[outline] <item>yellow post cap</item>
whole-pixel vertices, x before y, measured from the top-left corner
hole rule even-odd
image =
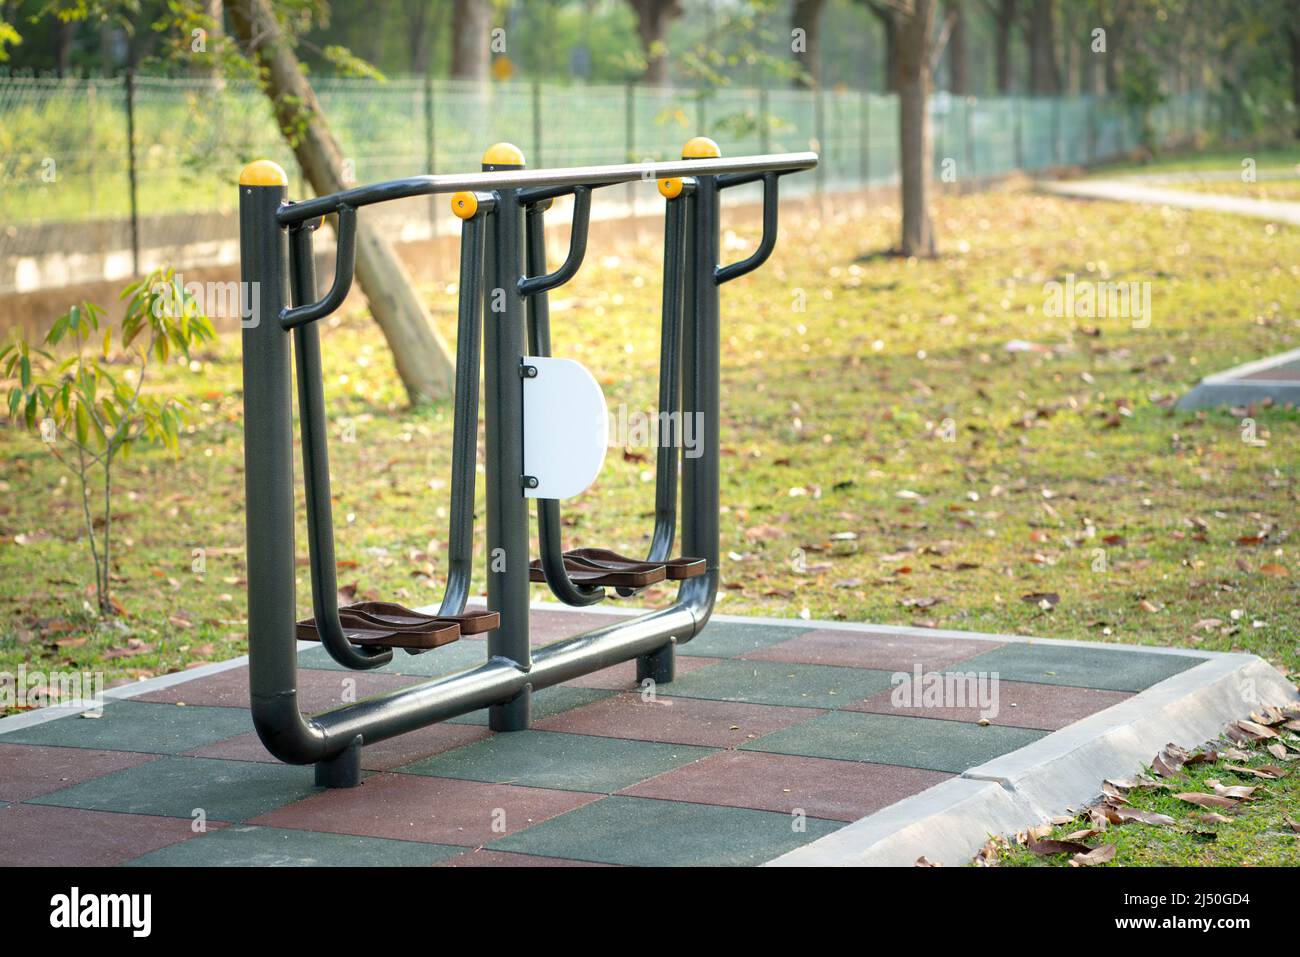
[[[525,166],[525,158],[522,150],[513,144],[506,142],[499,142],[489,147],[482,156],[482,164],[485,169],[494,168],[521,168]]]
[[[658,190],[662,196],[668,199],[673,199],[677,197],[681,194],[683,187],[682,179],[678,177],[658,179]]]
[[[715,158],[721,158],[721,152],[717,143],[709,137],[698,136],[689,140],[684,146],[682,152],[682,159]]]
[[[239,178],[239,186],[288,186],[288,176],[280,165],[270,160],[263,159],[251,162],[244,167]]]
[[[474,193],[466,191],[453,193],[450,200],[451,210],[455,216],[464,220],[472,218],[478,210],[478,200]]]

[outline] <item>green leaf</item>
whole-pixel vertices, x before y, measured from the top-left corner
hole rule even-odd
[[[25,355],[21,357],[20,370],[20,379],[23,389],[28,389],[31,387],[32,375],[31,365],[29,357]]]

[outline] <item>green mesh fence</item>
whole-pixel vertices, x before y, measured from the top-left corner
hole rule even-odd
[[[291,171],[291,194],[302,197],[307,191],[262,93],[249,83],[137,77],[131,94],[134,157],[128,143],[128,87],[124,79],[68,80],[0,78],[0,292],[131,274],[138,246],[142,267],[163,261],[180,266],[233,261],[237,171],[252,158],[270,157]],[[365,182],[425,172],[475,170],[485,145],[507,139],[524,148],[531,166],[559,166],[672,158],[686,139],[701,132],[718,140],[726,155],[816,149],[823,159],[815,174],[787,179],[782,192],[796,193],[889,184],[898,180],[897,103],[893,96],[843,90],[719,89],[698,93],[629,86],[580,86],[558,83],[475,84],[456,81],[321,79],[315,91],[343,149],[350,179]],[[936,177],[960,181],[1014,170],[1087,163],[1122,153],[1141,142],[1141,121],[1116,101],[1091,96],[958,98],[939,92],[930,102]],[[1163,143],[1189,138],[1210,116],[1203,97],[1188,95],[1170,98],[1147,117],[1151,135]],[[442,210],[412,201],[387,212],[399,236],[437,229]],[[606,203],[633,200],[632,189],[612,192]],[[132,213],[131,163],[135,161],[135,217]]]

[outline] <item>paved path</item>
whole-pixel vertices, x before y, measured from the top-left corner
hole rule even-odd
[[[1289,202],[1190,192],[1150,185],[1140,182],[1100,179],[1060,182],[1045,182],[1038,184],[1042,190],[1055,194],[1078,198],[1138,203],[1228,213],[1295,225],[1300,225],[1300,202]]]

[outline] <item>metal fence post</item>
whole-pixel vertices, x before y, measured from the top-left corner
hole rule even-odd
[[[863,188],[868,188],[870,183],[870,93],[864,89],[860,94],[860,177]]]
[[[535,79],[532,82],[532,133],[533,137],[532,150],[535,164],[539,167],[544,166],[542,158],[542,102],[540,81]]]
[[[128,69],[124,77],[126,101],[128,175],[129,183],[130,221],[133,273],[138,277],[141,273],[136,155],[135,146],[135,77],[133,69]]]
[[[1015,165],[1017,170],[1023,170],[1025,166],[1023,139],[1023,97],[1015,97],[1015,122],[1014,126],[1015,144]]]
[[[819,84],[814,91],[814,121],[815,125],[814,134],[816,141],[816,150],[820,155],[825,156],[825,138],[824,101],[822,88]],[[820,161],[815,171],[815,186],[816,194],[819,198],[823,195],[825,182],[824,172],[826,163]]]
[[[964,150],[967,167],[967,175],[973,179],[976,175],[975,154],[972,113],[975,106],[979,101],[972,95],[966,95],[963,99],[965,149]]]
[[[426,168],[430,174],[435,174],[436,167],[435,122],[433,80],[431,70],[426,69],[423,88],[423,110],[425,131],[425,154]],[[428,214],[431,235],[436,236],[438,231],[437,206],[437,195],[430,195],[428,201]]]
[[[635,86],[630,82],[625,85],[625,145],[627,162],[636,162],[635,111]],[[625,197],[629,213],[633,213],[635,209],[635,185],[630,182],[626,185]]]

